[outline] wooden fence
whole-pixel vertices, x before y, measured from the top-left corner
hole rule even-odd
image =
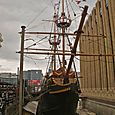
[[[86,54],[100,54],[100,56],[81,56],[80,59],[80,70],[81,76],[84,78],[81,78],[81,84],[82,94],[85,96],[97,98],[101,98],[105,99],[114,100],[115,98],[115,54],[115,0],[98,0],[96,4],[95,8],[93,8],[92,12],[88,18],[83,28],[84,34],[91,35],[97,35],[96,37],[90,36],[82,36],[80,39],[80,51]],[[101,56],[101,54],[106,54],[104,55],[111,54],[113,55],[109,56]]]

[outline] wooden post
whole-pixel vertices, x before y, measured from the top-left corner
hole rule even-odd
[[[62,27],[62,34],[63,32],[62,39],[62,48],[64,54],[65,51],[65,36],[64,35],[65,31],[65,27]],[[63,22],[64,22],[64,18],[65,14],[64,9],[64,0],[62,0],[62,14],[61,14]],[[65,67],[65,55],[63,55],[62,58],[62,65],[64,69]],[[64,70],[64,72],[65,72],[65,71]]]
[[[23,63],[24,57],[23,59],[24,49],[24,43],[25,29],[27,27],[23,26],[21,27],[22,29],[21,42],[21,47],[20,60],[20,73],[19,77],[20,75],[19,82],[20,80],[19,93],[19,115],[22,115],[23,105],[24,102],[23,98],[24,100],[23,93]]]
[[[83,25],[85,20],[85,18],[87,14],[88,6],[85,6],[84,10],[82,14],[82,16],[78,30],[78,31],[74,44],[73,48],[71,52],[72,53],[76,53],[76,50],[78,43],[82,30]],[[66,74],[67,76],[69,72],[71,68],[71,67],[74,57],[75,56],[71,55],[70,59],[67,70]],[[64,78],[66,79],[68,78]],[[65,81],[66,81],[67,80],[65,80]],[[68,80],[67,81],[68,83]]]

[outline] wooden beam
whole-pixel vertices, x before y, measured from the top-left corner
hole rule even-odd
[[[78,45],[78,42],[80,38],[82,31],[81,33],[83,25],[87,14],[88,6],[85,6],[83,11],[82,15],[78,29],[78,32],[73,46],[71,53],[75,54],[76,53],[76,49]],[[67,68],[66,75],[67,77],[69,73],[72,65],[72,63],[74,59],[74,56],[76,55],[71,55],[69,63]],[[66,78],[64,79],[65,83],[68,83],[69,82],[68,78]]]
[[[58,35],[64,35],[77,36],[77,34],[73,33],[59,33],[55,32],[57,33],[53,32],[25,32],[25,34],[32,34],[33,35],[38,34],[36,35],[40,34],[43,35],[41,34],[46,35],[52,35],[50,34],[55,35],[53,34]],[[96,37],[101,37],[106,38],[106,36],[102,35],[89,35],[84,34],[80,35],[83,36]],[[22,32],[19,32],[20,35]],[[77,31],[77,33],[78,33],[78,32]]]
[[[46,52],[23,52],[26,54],[38,54],[51,55],[55,55],[53,54],[58,55],[66,55],[70,56],[68,55],[79,56],[115,56],[115,55],[111,54],[90,54],[80,53],[76,54],[72,53],[60,53]],[[19,52],[15,52],[17,53],[21,53],[20,50]]]
[[[54,50],[48,49],[44,49],[32,48],[25,48],[25,50],[33,50],[46,51],[50,51],[50,52]],[[58,52],[62,52],[62,50],[55,50]],[[72,51],[65,50],[65,52],[70,52]],[[77,54],[79,51],[76,51]],[[83,53],[82,51],[81,53]]]

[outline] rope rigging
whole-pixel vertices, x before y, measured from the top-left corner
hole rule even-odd
[[[68,16],[70,18],[69,8],[68,5],[68,1],[66,0],[66,4]]]
[[[27,49],[38,44],[40,42],[48,37],[49,36],[46,36],[42,38],[36,42],[32,44],[25,48],[26,49]]]
[[[48,8],[48,6],[46,7],[38,14],[31,20],[27,26],[27,28],[39,17],[40,17],[43,12]]]
[[[42,59],[38,58],[34,58],[30,56],[24,55],[24,56],[33,60],[46,60],[48,58],[44,57],[46,58],[40,58]]]
[[[49,55],[49,58],[46,69],[46,73],[49,72],[50,62],[51,55],[50,57]]]
[[[69,6],[68,6],[69,4],[71,8],[74,15],[75,17],[76,15],[76,14],[73,7],[72,8],[72,3],[71,5],[70,1],[66,0],[65,2],[66,2],[67,13],[69,18],[70,18]],[[24,49],[27,49],[38,44],[39,43],[43,40],[49,37],[47,36],[45,36],[45,37],[36,42],[31,45],[30,45],[26,48]],[[55,13],[57,13],[57,16],[59,14],[60,4],[60,0],[59,0],[57,6],[56,4]],[[68,35],[67,34],[67,38],[69,45],[71,51],[72,48],[72,44],[69,39]],[[31,25],[31,23],[33,23],[38,17],[37,15],[28,25],[27,27]],[[52,22],[51,31],[53,31],[53,23],[55,22]],[[45,9],[45,7],[41,12],[40,16],[42,13],[43,11],[44,13]],[[52,37],[50,33],[49,39],[52,39]],[[61,63],[59,55],[58,54],[59,62],[60,63]],[[59,40],[60,36],[59,35],[57,39]],[[77,18],[79,17],[77,17],[72,20],[75,20]],[[58,32],[58,27],[57,30]],[[67,28],[66,27],[66,29],[67,29]],[[56,34],[56,36],[57,36],[57,35]]]
[[[36,28],[39,26],[43,24],[43,22],[40,23],[35,25],[34,25],[29,28],[26,29],[26,31],[29,30]]]
[[[69,4],[74,15],[75,17],[76,15],[76,14],[74,10],[70,1],[69,0]]]

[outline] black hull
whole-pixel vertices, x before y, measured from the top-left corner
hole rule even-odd
[[[68,91],[55,94],[53,94],[47,93],[42,96],[39,102],[39,103],[37,110],[37,114],[35,115],[76,115],[76,111],[77,105],[79,98],[78,92],[77,94],[75,91],[70,90]]]

